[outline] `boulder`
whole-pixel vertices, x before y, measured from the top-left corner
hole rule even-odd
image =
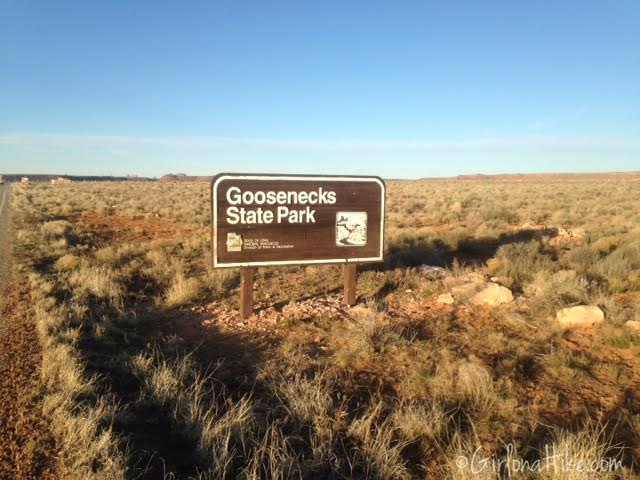
[[[592,306],[582,305],[561,309],[556,314],[556,319],[562,326],[571,327],[591,327],[603,323],[605,318],[604,313],[598,306]]]
[[[625,328],[626,328],[633,333],[638,334],[640,334],[640,321],[636,320],[630,320],[625,323]]]
[[[585,235],[585,231],[582,229],[573,229],[571,230],[562,228],[558,228],[556,231],[554,236],[549,240],[549,245],[556,248],[569,248],[575,245],[578,245],[583,243]]]
[[[421,275],[423,275],[426,279],[431,280],[436,280],[441,279],[445,277],[447,272],[444,268],[438,266],[426,265],[421,265],[418,269]]]
[[[494,283],[489,283],[487,286],[478,292],[471,298],[471,302],[476,305],[497,305],[511,302],[513,299],[513,294],[508,288]]]
[[[474,295],[477,291],[483,287],[484,283],[478,283],[470,282],[451,287],[451,292],[454,297],[460,300],[464,300],[469,298]]]
[[[440,294],[437,298],[436,302],[442,304],[452,304],[455,302],[454,298],[451,293],[443,293],[445,294]]]

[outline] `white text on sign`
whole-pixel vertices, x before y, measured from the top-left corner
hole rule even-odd
[[[226,220],[230,225],[243,224],[255,224],[288,223],[293,224],[316,223],[315,215],[316,211],[309,206],[302,208],[292,208],[288,205],[331,205],[336,203],[336,191],[325,190],[321,187],[312,191],[244,191],[233,185],[226,191],[226,199],[231,206],[226,209]],[[265,207],[250,208],[255,205],[261,205],[274,206],[275,210]]]

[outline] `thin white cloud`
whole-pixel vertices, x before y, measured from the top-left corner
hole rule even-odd
[[[584,108],[579,108],[577,109],[544,117],[533,122],[528,125],[528,130],[530,131],[539,132],[551,128],[556,128],[560,125],[574,122],[585,116],[588,112],[588,109]]]
[[[253,138],[199,137],[161,137],[98,135],[83,135],[36,133],[0,134],[0,145],[27,148],[85,148],[110,149],[156,147],[167,147],[181,149],[255,148],[333,151],[465,151],[473,150],[496,151],[519,149],[544,150],[613,150],[640,151],[640,139],[627,137],[594,137],[533,135],[455,139],[404,141],[359,139],[339,140],[297,140]]]

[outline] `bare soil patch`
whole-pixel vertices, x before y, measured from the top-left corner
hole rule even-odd
[[[16,480],[25,479],[55,479],[56,448],[45,419],[42,414],[42,406],[39,390],[40,367],[42,360],[40,348],[34,325],[30,320],[26,306],[29,300],[28,293],[24,285],[14,282],[7,288],[7,296],[1,311],[2,319],[0,323],[0,409],[0,478]]]
[[[106,241],[137,241],[154,240],[164,238],[186,238],[192,235],[196,228],[192,225],[165,218],[143,218],[137,219],[116,215],[102,215],[95,212],[87,212],[72,219],[80,229],[92,232],[98,237]]]

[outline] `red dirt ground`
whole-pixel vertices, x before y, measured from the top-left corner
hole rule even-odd
[[[193,225],[166,218],[134,219],[117,215],[103,215],[93,212],[88,212],[72,219],[82,230],[96,232],[96,235],[109,241],[129,241],[152,240],[164,238],[189,238],[197,228]]]
[[[27,287],[14,283],[9,286],[6,299],[1,310],[0,333],[0,419],[0,480],[49,479],[56,478],[55,471],[56,451],[54,442],[49,432],[47,423],[42,414],[42,405],[38,393],[42,357],[35,327],[25,307],[29,302]]]

